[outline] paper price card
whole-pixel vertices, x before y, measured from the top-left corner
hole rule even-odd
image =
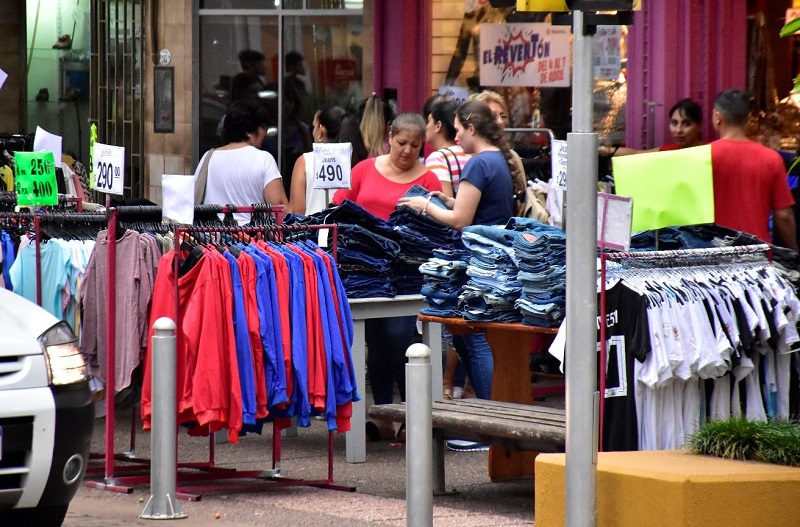
[[[15,189],[19,206],[57,205],[58,199],[54,159],[53,152],[15,152]]]
[[[314,189],[329,189],[350,188],[351,160],[352,145],[348,143],[315,143],[313,147],[314,155]]]
[[[94,184],[93,189],[106,193],[118,195],[123,195],[124,191],[124,169],[125,151],[124,147],[113,146],[95,142],[92,159],[93,166]]]
[[[551,171],[552,177],[551,181],[554,187],[566,188],[567,168],[567,141],[563,140],[553,140],[551,143]]]

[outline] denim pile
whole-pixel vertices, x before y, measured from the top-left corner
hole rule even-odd
[[[526,325],[545,327],[556,327],[560,325],[565,315],[566,285],[566,234],[557,228],[532,219],[520,218],[512,218],[506,228],[520,233],[512,240],[519,270],[517,278],[522,287],[522,292],[515,305],[522,314],[522,323]]]
[[[631,251],[669,250],[690,249],[759,244],[764,242],[749,234],[711,223],[674,227],[667,227],[655,230],[638,231],[631,238]]]
[[[514,307],[515,301],[519,298],[522,288],[517,278],[518,271],[512,242],[518,233],[501,227],[478,225],[465,227],[462,233],[462,240],[471,253],[467,273],[469,280],[459,298],[459,306],[463,312],[463,318],[467,320],[503,322],[519,322],[521,318],[520,313]]]
[[[462,316],[462,312],[458,305],[458,298],[468,279],[466,272],[471,252],[465,249],[435,249],[432,257],[419,267],[419,271],[425,279],[422,292],[429,307],[421,309],[421,313],[428,315],[449,318]]]
[[[444,249],[448,250],[463,249],[460,233],[456,230],[416,211],[408,207],[402,207],[395,210],[389,217],[389,223],[392,227],[400,249],[392,264],[393,284],[397,294],[419,294],[422,288],[424,279],[420,271],[420,266],[430,259],[435,249]]]
[[[324,210],[308,218],[308,222],[317,224],[336,223],[338,227],[337,248],[337,262],[340,276],[348,298],[393,297],[397,294],[392,281],[392,264],[401,250],[391,225],[381,219],[374,216],[352,201],[346,200],[341,204],[334,208]]]

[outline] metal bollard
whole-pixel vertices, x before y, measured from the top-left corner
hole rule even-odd
[[[406,455],[407,477],[406,489],[407,505],[407,527],[433,527],[433,486],[432,455],[433,442],[432,431],[432,398],[431,394],[432,368],[430,360],[431,351],[429,347],[423,344],[413,344],[407,349],[406,356],[409,360],[406,366]]]
[[[153,325],[155,332],[152,349],[152,392],[153,410],[151,440],[151,494],[139,518],[159,520],[187,518],[186,514],[180,510],[176,502],[177,453],[176,436],[177,417],[176,412],[176,368],[177,364],[175,324],[171,319],[162,316]]]

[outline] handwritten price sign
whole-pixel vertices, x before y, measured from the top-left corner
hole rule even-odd
[[[52,152],[15,152],[15,189],[19,206],[57,205],[58,199],[54,159]]]
[[[313,188],[318,189],[327,189],[350,188],[351,156],[352,147],[351,143],[316,143],[313,145],[314,151],[314,183]]]
[[[95,142],[92,159],[93,167],[94,184],[93,189],[110,194],[123,195],[124,191],[124,171],[125,151],[124,147],[113,146]]]

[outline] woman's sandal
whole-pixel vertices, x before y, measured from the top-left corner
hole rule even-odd
[[[444,388],[446,389],[443,389],[443,399],[446,400],[452,400],[453,398],[453,394],[452,389],[448,388]]]

